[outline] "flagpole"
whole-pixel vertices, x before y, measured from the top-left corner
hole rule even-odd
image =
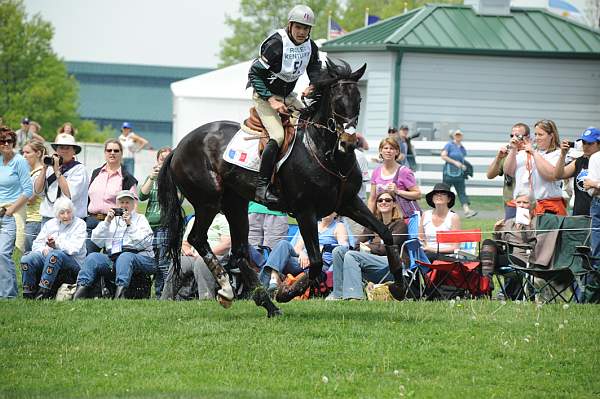
[[[369,8],[365,8],[365,18],[364,25],[365,27],[368,26],[369,12]]]
[[[331,27],[332,13],[333,12],[329,11],[328,16],[328,22],[327,39],[328,41],[331,40]]]

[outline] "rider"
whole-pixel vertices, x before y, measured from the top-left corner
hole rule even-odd
[[[253,98],[257,112],[270,137],[263,151],[257,187],[255,194],[255,201],[270,206],[278,203],[279,199],[272,191],[268,189],[279,148],[284,139],[284,131],[279,113],[288,113],[288,106],[298,109],[303,108],[303,104],[298,100],[293,90],[298,79],[306,71],[311,82],[316,79],[321,67],[317,46],[309,36],[315,21],[314,12],[306,5],[297,5],[288,13],[288,24],[286,29],[280,29],[273,33],[261,44],[259,58],[255,59],[250,68],[248,86],[252,86],[254,90]],[[312,83],[305,91],[303,95],[308,95],[313,89]]]

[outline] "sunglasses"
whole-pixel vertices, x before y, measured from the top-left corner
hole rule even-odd
[[[106,149],[105,152],[110,153],[119,153],[121,152],[120,149]]]
[[[377,203],[381,203],[384,202],[389,203],[393,201],[393,199],[391,198],[381,198],[377,200]]]
[[[14,141],[11,139],[0,139],[0,144],[12,144]]]

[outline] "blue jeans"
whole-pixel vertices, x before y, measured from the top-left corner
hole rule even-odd
[[[591,240],[592,256],[596,257],[600,257],[600,197],[595,196],[592,200],[590,208],[590,215],[592,219],[591,225],[592,229],[591,234]],[[594,264],[596,267],[600,266],[600,262],[595,260]]]
[[[116,286],[128,287],[131,281],[132,276],[135,271],[141,272],[147,274],[155,273],[157,268],[154,259],[150,257],[130,252],[125,252],[120,254],[114,264],[107,255],[99,253],[93,253],[87,256],[77,278],[77,284],[83,286],[91,286],[99,275],[110,276],[113,267],[116,275],[115,282]]]
[[[91,237],[91,233],[95,227],[99,224],[100,220],[99,222],[94,216],[89,216],[85,218],[86,226],[87,237],[86,244],[86,248],[87,254],[95,253],[96,252],[100,252],[101,248],[92,242]]]
[[[134,158],[124,158],[123,157],[122,162],[123,169],[133,176],[134,176],[134,169],[135,163]]]
[[[46,256],[39,252],[32,252],[22,257],[21,264],[23,283],[23,293],[33,293],[37,291],[37,286],[48,289],[52,288],[58,274],[61,269],[70,269],[76,274],[80,268],[71,255],[68,255],[61,250],[54,249],[48,252]]]
[[[275,270],[281,274],[291,274],[296,276],[305,270],[300,267],[298,255],[291,244],[286,239],[278,242],[260,271],[259,278],[262,284],[267,287],[269,283],[271,270]]]
[[[15,246],[16,232],[16,225],[14,217],[5,215],[0,220],[0,298],[15,298],[17,295],[17,287],[16,270],[15,265],[12,259],[13,251]]]
[[[333,296],[337,298],[348,299],[364,299],[363,284],[363,278],[367,281],[378,283],[388,274],[388,276],[382,281],[390,281],[393,279],[389,272],[387,257],[375,255],[368,253],[351,250],[340,245],[333,250]]]
[[[161,298],[163,288],[169,272],[170,262],[167,258],[166,255],[168,248],[168,230],[163,227],[153,228],[154,234],[153,243],[153,247],[155,255],[155,259],[158,259],[158,270],[155,277],[155,293],[157,299]]]
[[[450,187],[454,186],[460,201],[461,205],[469,205],[470,201],[468,195],[466,194],[465,179],[461,177],[451,177],[444,174],[443,177],[443,182],[450,186]]]
[[[33,242],[39,233],[41,229],[41,222],[27,221],[25,225],[25,241],[24,252],[25,254],[30,252],[32,247]]]

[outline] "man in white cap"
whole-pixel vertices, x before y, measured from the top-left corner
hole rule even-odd
[[[44,157],[42,170],[35,182],[34,187],[35,194],[43,194],[43,199],[40,205],[40,213],[42,217],[42,224],[54,217],[53,205],[56,199],[64,195],[72,200],[74,208],[74,216],[83,219],[87,216],[88,194],[89,179],[84,165],[75,159],[75,155],[81,153],[81,147],[75,141],[74,137],[69,135],[62,135],[57,141],[51,144],[52,148],[56,151],[52,156]]]
[[[109,276],[114,270],[116,290],[114,296],[115,300],[125,298],[125,293],[130,284],[134,271],[146,274],[154,274],[157,270],[152,243],[153,243],[153,232],[146,218],[135,211],[136,198],[134,193],[128,190],[122,190],[116,195],[117,207],[109,210],[105,219],[91,232],[91,239],[99,247],[105,249],[105,253],[92,253],[87,256],[77,278],[77,289],[74,295],[73,299],[87,298],[90,294],[91,288],[99,275]]]
[[[297,5],[288,13],[288,23],[286,29],[280,29],[271,35],[261,44],[259,56],[252,64],[249,73],[248,87],[252,86],[254,90],[253,98],[257,112],[270,137],[268,142],[263,151],[255,197],[255,201],[267,206],[278,204],[279,198],[268,189],[279,149],[284,139],[284,131],[279,113],[285,114],[289,113],[288,106],[298,109],[303,108],[303,104],[298,100],[293,90],[298,79],[306,72],[311,82],[317,78],[321,67],[317,46],[310,38],[310,32],[315,23],[314,12],[306,5]],[[312,85],[304,91],[305,96],[312,91]]]

